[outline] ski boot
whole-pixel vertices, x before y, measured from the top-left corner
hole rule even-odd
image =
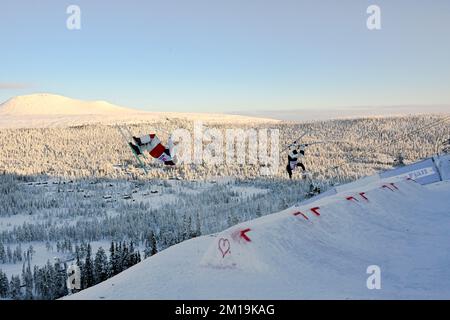
[[[129,145],[133,150],[136,154],[137,155],[142,155],[142,153],[139,147],[134,144],[130,142],[129,141]]]
[[[136,144],[138,146],[142,146],[143,144],[140,138],[138,137],[133,136],[132,138]]]

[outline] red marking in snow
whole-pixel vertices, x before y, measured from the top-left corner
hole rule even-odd
[[[320,213],[317,211],[321,208],[319,207],[316,207],[309,209],[315,214],[318,216],[320,216]]]
[[[391,186],[398,190],[400,189],[393,183],[390,183]]]
[[[226,254],[231,253],[230,250],[230,244],[229,240],[225,238],[221,238],[220,240],[219,238],[218,247],[220,252],[222,253],[222,254],[223,259],[226,255]]]
[[[297,212],[295,212],[294,215],[295,216],[301,215],[302,216],[307,220],[309,220],[307,216],[301,212],[299,211]]]
[[[350,201],[354,200],[352,201],[360,202],[355,198],[356,197],[350,196],[346,198],[346,200]]]
[[[249,242],[251,242],[251,239],[245,234],[250,231],[252,230],[249,228],[245,229],[240,231],[240,236],[244,239]]]
[[[382,188],[385,189],[386,188],[394,192],[396,190],[393,190],[390,186],[386,185],[383,185]]]
[[[367,193],[363,192],[360,192],[359,195],[364,199],[367,201],[369,201],[369,199],[364,195]]]

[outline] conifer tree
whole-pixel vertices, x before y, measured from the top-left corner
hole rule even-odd
[[[0,270],[0,298],[5,298],[8,296],[9,290],[9,283],[7,275]]]
[[[11,279],[9,286],[10,288],[10,292],[9,296],[14,300],[18,300],[21,299],[21,288],[20,277],[18,276],[12,276]]]
[[[30,258],[23,264],[22,275],[22,282],[24,283],[25,289],[24,298],[25,300],[29,300],[33,299],[33,276],[31,270]]]
[[[155,255],[158,251],[156,238],[154,233],[152,231],[151,236],[151,255]]]
[[[97,284],[104,281],[108,279],[109,273],[108,258],[103,248],[101,246],[97,251],[94,262],[94,266],[95,284]]]
[[[84,288],[88,288],[92,286],[93,285],[95,281],[94,276],[94,268],[92,260],[92,251],[91,246],[89,243],[87,246],[87,251],[83,270],[84,274],[83,281],[84,279]]]

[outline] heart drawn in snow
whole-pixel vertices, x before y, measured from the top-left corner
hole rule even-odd
[[[230,250],[230,243],[228,239],[222,238],[220,238],[218,243],[218,247],[221,253],[223,258],[229,253],[231,253]]]

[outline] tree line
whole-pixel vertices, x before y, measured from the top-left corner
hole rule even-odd
[[[133,242],[116,242],[112,241],[109,250],[109,255],[101,246],[93,255],[91,244],[83,244],[75,246],[75,261],[71,262],[78,266],[80,270],[80,289],[72,291],[67,286],[68,275],[67,274],[68,262],[55,261],[54,263],[47,261],[46,265],[42,267],[37,266],[31,267],[31,261],[30,256],[27,256],[27,260],[24,262],[21,275],[13,275],[9,280],[7,274],[0,270],[0,298],[6,299],[23,300],[54,300],[74,292],[88,288],[106,280],[114,276],[136,264],[142,261],[140,250],[137,251]],[[145,245],[144,258],[150,257],[158,252],[155,236],[150,233]]]

